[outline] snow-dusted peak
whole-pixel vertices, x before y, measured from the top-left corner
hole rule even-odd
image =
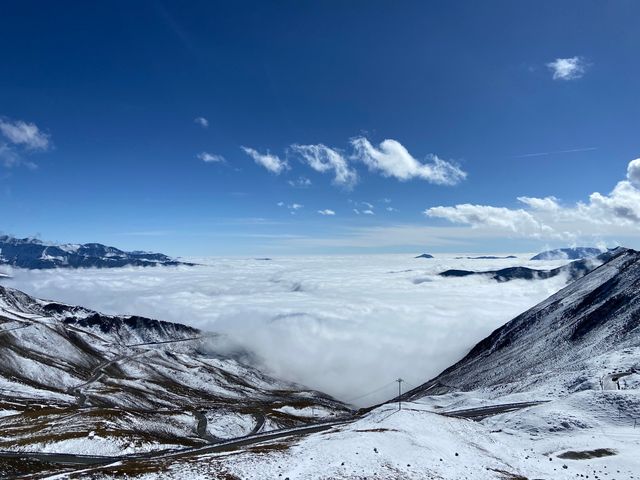
[[[33,269],[68,268],[84,268],[88,267],[103,268],[108,268],[128,266],[151,266],[166,265],[173,266],[186,264],[163,254],[137,251],[128,252],[112,247],[97,243],[79,244],[60,244],[46,243],[33,238],[20,239],[4,235],[0,239],[0,265],[7,265],[20,268]]]

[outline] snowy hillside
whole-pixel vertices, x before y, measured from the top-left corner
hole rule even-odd
[[[127,252],[111,247],[96,243],[82,244],[46,244],[37,239],[29,238],[20,239],[2,235],[0,239],[0,265],[6,265],[19,268],[32,269],[73,268],[111,268],[129,266],[179,265],[184,263],[175,260],[163,254],[139,251]]]
[[[0,450],[50,451],[68,453],[118,454],[207,444],[227,438],[278,428],[305,425],[321,413],[336,417],[349,413],[349,408],[327,396],[272,377],[245,362],[251,355],[228,344],[224,338],[182,325],[139,317],[103,315],[83,308],[35,299],[16,290],[0,287]]]

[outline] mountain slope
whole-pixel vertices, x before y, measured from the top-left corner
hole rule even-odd
[[[404,395],[408,399],[418,399],[425,395],[481,389],[500,390],[503,394],[531,390],[539,386],[549,392],[559,393],[598,388],[602,376],[607,370],[640,368],[640,251],[617,249],[610,260],[541,303],[512,320],[476,345],[467,356],[434,379]]]
[[[57,245],[44,243],[36,239],[30,238],[18,239],[4,235],[0,237],[0,265],[5,265],[28,269],[77,268],[111,268],[127,266],[150,266],[165,265],[172,266],[184,264],[189,265],[175,260],[163,254],[137,251],[127,252],[111,247],[96,243],[82,244],[67,244]]]
[[[249,354],[230,345],[222,336],[209,334],[184,325],[132,316],[108,316],[83,308],[35,299],[21,292],[0,286],[0,432],[0,450],[15,449],[80,453],[93,452],[113,454],[194,445],[276,428],[303,425],[316,420],[318,416],[338,416],[350,412],[346,406],[325,395],[273,377],[248,364]]]

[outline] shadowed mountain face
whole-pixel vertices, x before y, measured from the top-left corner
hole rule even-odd
[[[503,282],[520,279],[528,280],[553,278],[558,275],[567,275],[568,281],[572,281],[582,277],[603,263],[609,260],[625,249],[618,248],[601,254],[594,258],[577,260],[558,268],[547,270],[534,269],[526,267],[510,267],[498,270],[477,272],[473,271],[452,269],[440,273],[439,275],[445,277],[462,277],[474,275],[482,275],[487,276],[499,282]]]
[[[540,253],[532,257],[530,260],[574,260],[592,258],[597,256],[603,253],[603,249],[590,247],[575,247],[571,248],[564,248],[546,251]]]
[[[36,299],[18,291],[0,286],[0,411],[10,411],[9,415],[0,417],[0,428],[4,433],[0,441],[0,450],[13,449],[64,451],[74,452],[74,440],[86,442],[90,432],[97,432],[113,453],[196,445],[274,428],[303,425],[317,420],[316,416],[337,416],[350,412],[345,405],[324,394],[275,378],[246,362],[252,355],[235,348],[224,336],[206,333],[184,325],[134,316],[109,316],[80,307]]]
[[[84,244],[71,244],[59,245],[47,244],[32,238],[19,239],[7,236],[0,236],[0,265],[7,265],[19,268],[32,269],[71,268],[111,268],[129,266],[192,265],[177,261],[163,254],[137,251],[127,252],[111,247],[96,243]]]
[[[422,396],[480,389],[498,390],[502,393],[523,392],[541,385],[556,392],[568,392],[598,387],[600,371],[608,365],[612,368],[626,356],[640,366],[638,355],[640,351],[640,252],[617,248],[608,261],[536,306],[520,315],[495,331],[475,346],[467,356],[434,379],[407,393],[405,398],[416,399]]]

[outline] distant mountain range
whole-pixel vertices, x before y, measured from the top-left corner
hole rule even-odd
[[[426,259],[430,259],[434,258],[433,255],[425,253],[423,253],[413,258],[419,259],[421,258]]]
[[[561,248],[542,252],[532,257],[530,260],[575,260],[595,257],[601,254],[605,251],[604,249],[589,247],[573,247],[571,248]]]
[[[609,260],[624,249],[620,247],[601,254],[594,258],[583,259],[574,261],[566,265],[552,269],[546,270],[534,269],[526,267],[510,267],[498,270],[484,271],[474,271],[454,269],[443,271],[439,275],[445,277],[463,277],[475,275],[487,276],[499,282],[504,282],[519,279],[529,280],[538,279],[546,279],[561,275],[567,275],[569,281],[575,280],[585,275],[603,263]]]
[[[4,235],[0,239],[0,264],[25,269],[82,268],[111,268],[129,266],[159,266],[194,265],[190,263],[181,262],[159,253],[136,251],[128,252],[97,243],[79,244],[48,244],[33,238],[20,239]]]

